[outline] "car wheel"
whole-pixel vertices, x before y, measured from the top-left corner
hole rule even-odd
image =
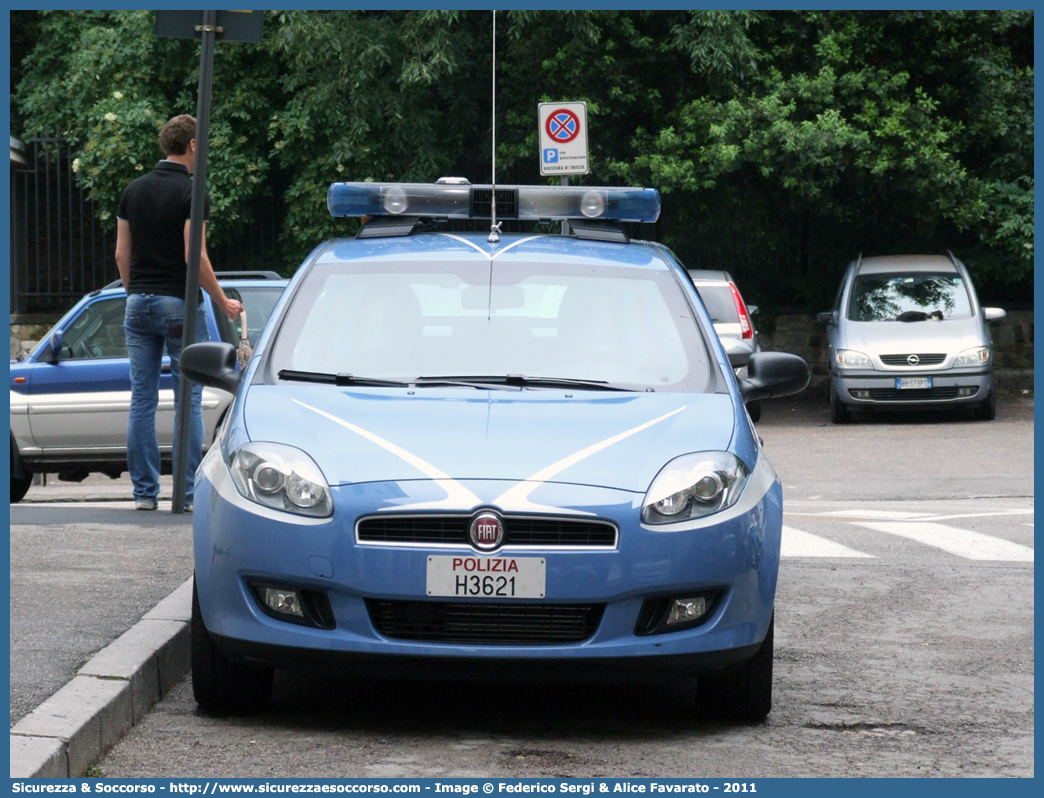
[[[192,685],[195,700],[201,709],[222,714],[246,714],[257,711],[264,707],[270,699],[273,681],[273,669],[245,666],[231,661],[218,650],[203,622],[195,584],[193,588],[190,628]]]
[[[11,481],[10,503],[19,503],[28,491],[32,483],[32,475],[30,474],[23,478],[18,478],[12,475]]]
[[[757,400],[746,404],[747,411],[750,417],[752,422],[759,422],[761,418],[762,408],[760,400]]]
[[[976,418],[983,420],[994,420],[996,416],[996,404],[995,389],[991,388],[986,399],[979,404],[975,411]]]
[[[710,717],[751,722],[763,721],[771,711],[774,620],[773,616],[761,646],[753,657],[737,669],[721,675],[697,678],[696,689],[696,704],[699,714]]]
[[[829,394],[830,398],[831,421],[835,424],[847,424],[851,419],[851,413],[847,405],[843,402],[831,383]]]

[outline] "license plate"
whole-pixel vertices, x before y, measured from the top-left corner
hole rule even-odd
[[[544,598],[546,565],[545,558],[484,557],[480,556],[429,556],[427,562],[427,595],[434,596],[480,598]]]
[[[896,378],[896,388],[900,390],[911,389],[930,389],[932,386],[931,377],[924,377],[920,378]]]

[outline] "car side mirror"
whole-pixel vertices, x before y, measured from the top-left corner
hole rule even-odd
[[[755,305],[746,305],[749,316],[753,316],[759,313],[759,306]]]
[[[982,309],[983,315],[986,321],[996,321],[1006,317],[1006,311],[1000,308],[987,307]]]
[[[191,381],[208,387],[218,388],[234,394],[238,389],[242,373],[236,370],[237,362],[236,349],[226,342],[200,342],[184,348],[179,359],[179,367],[182,374]]]
[[[817,313],[816,317],[816,321],[820,323],[829,324],[836,324],[833,310],[832,311],[822,312]]]
[[[748,362],[748,378],[738,382],[745,403],[758,400],[797,394],[806,388],[810,380],[810,368],[801,356],[780,352],[762,352],[751,355]]]
[[[59,355],[63,345],[63,330],[56,329],[51,332],[49,339],[50,355],[49,361],[53,364],[57,364],[59,360]]]

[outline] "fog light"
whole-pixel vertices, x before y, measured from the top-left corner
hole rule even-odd
[[[725,591],[718,588],[693,594],[645,599],[635,627],[635,634],[641,636],[678,632],[698,626],[708,621],[715,611],[717,606]]]
[[[857,399],[863,399],[865,400],[870,399],[871,394],[869,390],[849,390],[852,396]]]
[[[289,589],[265,587],[262,592],[262,598],[266,606],[271,610],[277,613],[303,618],[304,614],[300,598],[296,591]]]
[[[672,604],[666,622],[667,627],[683,623],[689,623],[697,620],[706,613],[707,603],[703,596],[696,597],[675,599]]]
[[[975,387],[959,387],[957,396],[962,397],[967,397],[975,395],[978,389]]]

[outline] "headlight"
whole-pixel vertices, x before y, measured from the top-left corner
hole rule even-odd
[[[872,364],[870,358],[866,355],[860,352],[849,350],[839,349],[836,353],[836,359],[839,366],[850,368],[872,368]]]
[[[245,498],[271,508],[297,514],[316,517],[329,517],[333,511],[332,496],[323,474],[311,458],[301,450],[283,444],[251,442],[236,450],[228,459],[228,466],[237,489]]]
[[[966,350],[958,354],[953,366],[979,365],[987,363],[990,358],[990,347],[977,347],[975,348]]]
[[[684,455],[668,463],[654,479],[643,502],[641,517],[643,522],[649,524],[668,524],[711,515],[732,506],[737,502],[750,475],[749,469],[739,458],[729,452],[706,452]]]

